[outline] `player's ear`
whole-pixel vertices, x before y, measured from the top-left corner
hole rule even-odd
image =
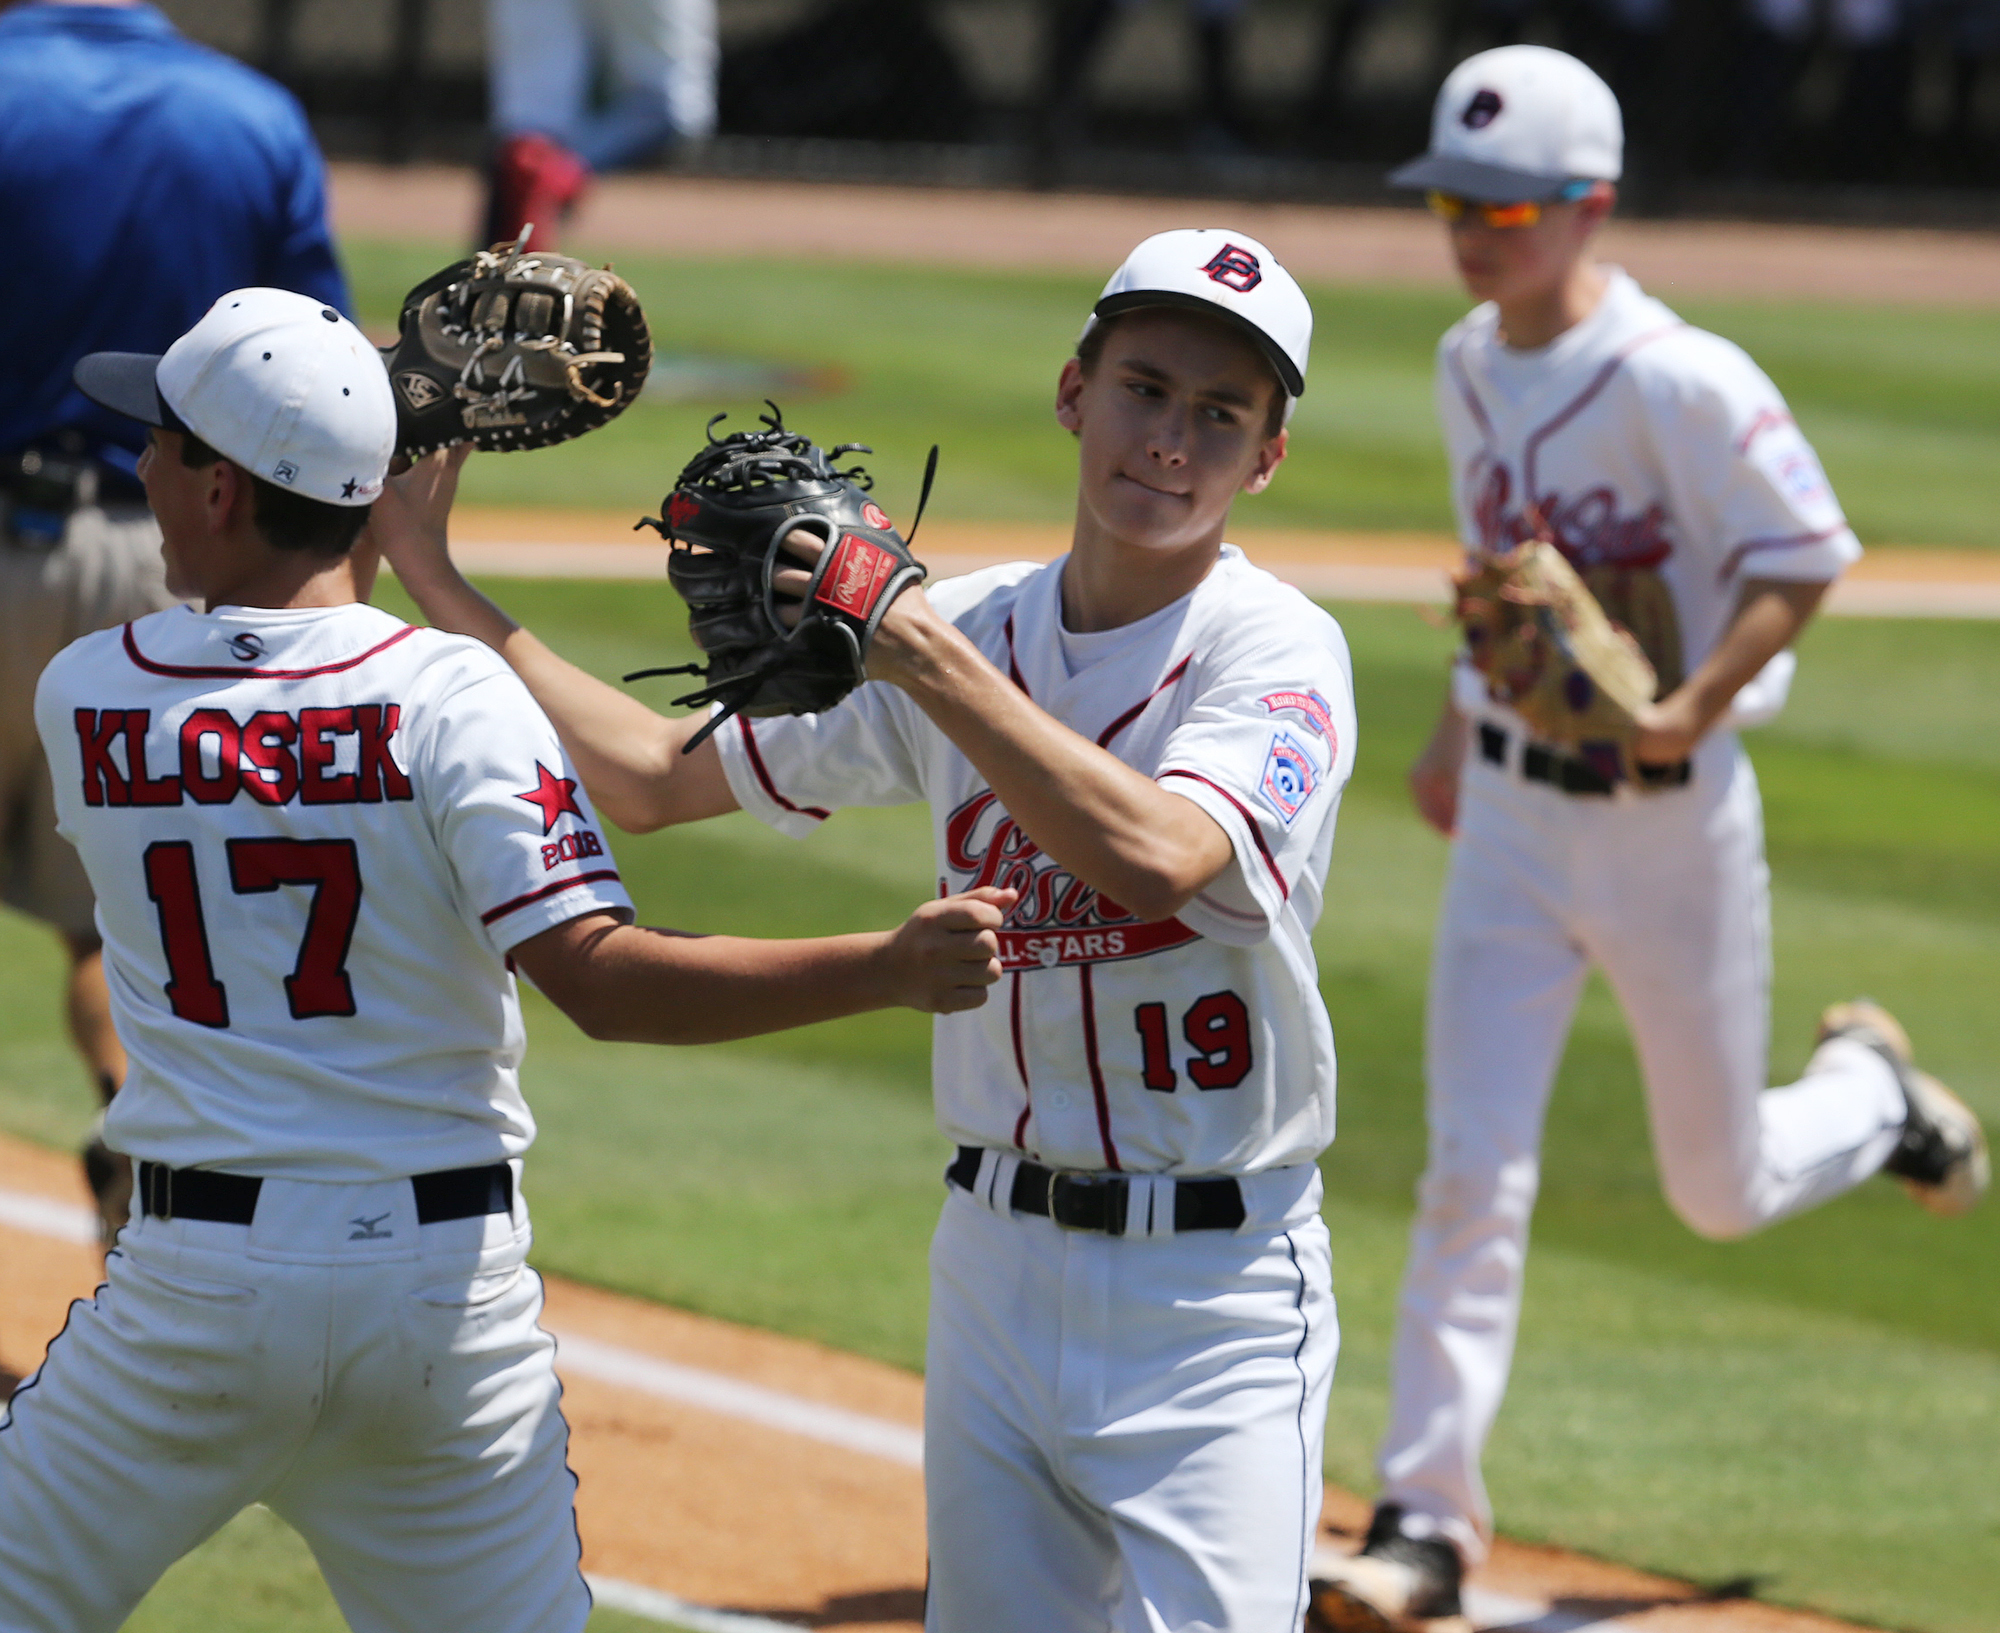
[[[1276,435],[1265,442],[1259,448],[1255,465],[1243,483],[1241,491],[1250,494],[1257,494],[1265,490],[1288,454],[1289,428],[1281,428]]]
[[[222,458],[209,468],[205,500],[205,508],[211,530],[218,533],[227,531],[238,522],[252,520],[254,501],[254,480],[249,473],[229,459]]]
[[[1618,197],[1616,184],[1607,180],[1599,180],[1578,202],[1578,215],[1587,233],[1595,230],[1613,213]]]
[[[1065,362],[1059,378],[1055,409],[1055,416],[1059,424],[1073,435],[1078,434],[1081,426],[1080,398],[1085,382],[1085,374],[1081,360],[1073,356]]]

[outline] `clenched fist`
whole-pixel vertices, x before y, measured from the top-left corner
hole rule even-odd
[[[972,891],[923,903],[888,939],[883,952],[893,971],[891,979],[898,1004],[929,1013],[952,1013],[980,1007],[1002,972],[997,931],[1019,895],[1016,891],[984,887]]]

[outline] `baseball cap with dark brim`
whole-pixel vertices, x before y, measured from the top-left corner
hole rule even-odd
[[[77,385],[90,399],[148,425],[193,435],[256,477],[320,502],[357,507],[378,497],[395,442],[396,405],[381,356],[354,325],[333,308],[296,292],[254,287],[228,292],[163,354],[97,352],[80,359],[72,374]]]
[[[1616,97],[1603,79],[1579,59],[1544,46],[1519,43],[1478,53],[1459,63],[1445,79],[1435,98],[1427,153],[1391,173],[1390,185],[1448,193],[1491,204],[1546,202],[1562,196],[1565,188],[1579,181],[1617,181],[1623,170],[1623,121]]]
[[[1287,399],[1287,413],[1302,393],[1312,327],[1311,306],[1293,278],[1262,243],[1244,234],[1220,229],[1179,229],[1153,235],[1136,247],[1105,286],[1085,328],[1130,311],[1162,307],[1190,310],[1218,319],[1239,330],[1270,364]]]
[[[1452,155],[1427,154],[1398,168],[1388,177],[1391,187],[1442,192],[1486,203],[1548,202],[1558,197],[1577,178],[1514,169]]]
[[[82,393],[96,404],[156,428],[184,432],[186,427],[161,396],[156,377],[161,354],[104,352],[88,354],[79,360],[73,371],[73,381]]]
[[[1101,320],[1123,313],[1146,308],[1171,307],[1197,311],[1237,329],[1257,347],[1274,369],[1288,396],[1295,398],[1302,395],[1304,381],[1296,363],[1276,340],[1258,325],[1202,297],[1167,290],[1129,291],[1104,298],[1093,309],[1093,316]]]

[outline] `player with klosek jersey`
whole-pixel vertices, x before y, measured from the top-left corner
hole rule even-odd
[[[683,757],[708,715],[669,721],[565,664],[468,587],[444,554],[442,519],[383,544],[430,619],[495,645],[548,708],[595,797],[623,826],[648,829],[743,808],[796,836],[813,832],[837,806],[930,803],[940,888],[1018,893],[1000,936],[1005,982],[984,1012],[940,1021],[934,1045],[937,1118],[957,1151],[936,1236],[926,1377],[929,1627],[956,1633],[1296,1627],[1321,1499],[1324,1413],[1338,1339],[1316,1157],[1333,1136],[1335,1050],[1311,952],[1340,796],[1356,753],[1350,659],[1335,621],[1223,542],[1234,495],[1264,489],[1286,456],[1286,418],[1303,387],[1312,316],[1302,292],[1262,244],[1236,232],[1184,230],[1147,239],[1110,280],[1056,386],[1056,419],[1078,439],[1080,476],[1073,551],[1055,564],[1002,566],[894,598],[864,650],[869,683],[815,715],[732,719]],[[807,573],[785,570],[777,588],[805,595]],[[791,531],[792,548],[814,557],[823,539]]]
[[[153,428],[138,470],[161,528],[168,586],[193,602],[76,641],[44,673],[36,706],[64,835],[79,849],[95,892],[128,1074],[107,1118],[106,1140],[136,1161],[139,1193],[95,1299],[81,1302],[0,1425],[0,1626],[50,1633],[109,1633],[170,1565],[251,1502],[265,1502],[307,1538],[350,1625],[363,1633],[581,1630],[588,1616],[563,1423],[519,1180],[535,1125],[518,1087],[524,1043],[513,966],[595,1036],[667,1043],[721,1039],[899,1003],[937,1011],[978,1005],[1000,974],[993,932],[1012,897],[1002,890],[926,904],[896,933],[771,943],[640,929],[589,804],[549,722],[508,667],[474,641],[409,626],[365,604],[377,558],[362,529],[373,506],[417,508],[445,475],[442,455],[382,490],[397,427],[390,382],[375,348],[331,308],[297,294],[248,288],[226,295],[163,356],[97,352],[76,367],[85,393]]]
[[[1429,192],[1476,308],[1439,343],[1436,387],[1462,537],[1482,581],[1546,560],[1635,636],[1657,692],[1636,702],[1619,741],[1553,742],[1536,724],[1556,717],[1494,670],[1477,622],[1491,614],[1461,597],[1469,634],[1437,729],[1410,776],[1421,814],[1453,839],[1426,1017],[1430,1156],[1402,1292],[1378,1505],[1362,1553],[1317,1564],[1316,1612],[1339,1633],[1382,1633],[1458,1613],[1462,1573],[1483,1558],[1493,1523],[1479,1464],[1512,1361],[1544,1108],[1589,966],[1602,968],[1633,1030],[1664,1192],[1681,1219],[1708,1238],[1741,1237],[1888,1172],[1937,1214],[1963,1213],[1987,1186],[1985,1139],[1969,1110],[1913,1064],[1902,1028],[1876,1004],[1830,1006],[1801,1080],[1768,1090],[1769,906],[1757,780],[1736,734],[1779,713],[1796,664],[1789,648],[1858,547],[1816,458],[1772,383],[1737,346],[1690,326],[1590,252],[1622,167],[1621,113],[1608,86],[1573,57],[1525,44],[1478,54],[1452,72],[1437,98],[1430,151],[1394,179]],[[1581,711],[1595,689],[1587,666],[1569,674]]]

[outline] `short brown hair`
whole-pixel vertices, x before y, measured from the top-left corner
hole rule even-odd
[[[1132,312],[1122,312],[1095,321],[1079,339],[1074,354],[1085,376],[1093,374],[1101,358],[1109,333],[1120,320]],[[1266,442],[1284,429],[1288,395],[1276,372],[1266,363],[1266,373],[1274,389],[1267,411],[1264,432]],[[1213,322],[1239,335],[1242,331],[1227,318],[1219,317]],[[1145,307],[1136,310],[1174,310],[1170,308]],[[1200,313],[1188,313],[1199,321],[1203,321]]]
[[[253,486],[253,521],[260,535],[274,548],[333,558],[345,555],[353,546],[373,506],[338,506],[289,491],[248,472]],[[181,462],[190,469],[202,469],[220,462],[225,456],[190,431],[181,431]]]

